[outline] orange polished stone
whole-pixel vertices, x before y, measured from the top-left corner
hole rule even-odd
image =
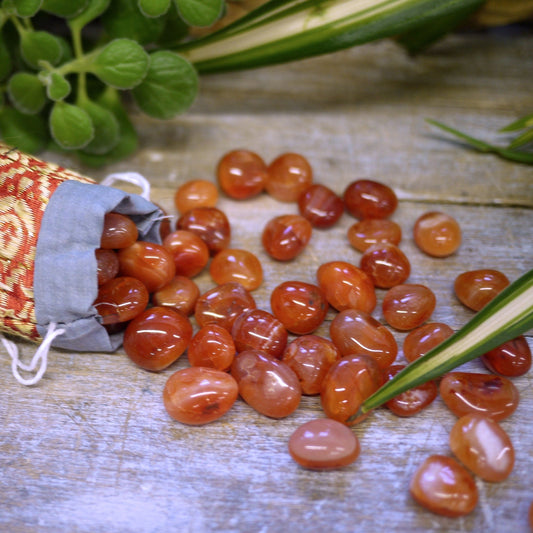
[[[388,290],[384,297],[382,305],[383,313],[385,319],[389,325],[398,330],[409,330],[418,327],[428,320],[434,311],[436,304],[436,298],[434,294],[428,287],[418,284],[401,284],[395,286]]]
[[[403,353],[406,360],[411,362],[423,355],[436,346],[451,336],[454,332],[451,327],[443,323],[432,322],[423,325],[411,331],[405,338],[403,344]]]
[[[172,255],[174,262],[176,273],[178,275],[189,277],[193,277],[201,273],[206,266],[209,260],[210,254],[207,244],[196,234],[186,230],[176,230],[168,235],[163,241],[163,245]]]
[[[212,278],[215,283],[220,284],[231,282],[240,282],[247,290],[252,291],[260,287],[263,280],[263,270],[260,262],[256,255],[249,251],[241,249],[225,249],[216,254],[212,259],[209,270]]]
[[[410,262],[406,256],[396,245],[389,243],[381,243],[370,246],[363,254],[360,261],[360,268],[369,275],[376,287],[383,288],[389,288],[404,283],[410,275]]]
[[[464,272],[456,277],[454,284],[454,290],[457,297],[464,305],[475,311],[479,311],[489,302],[511,283],[509,280],[502,272],[491,269],[480,269]]]
[[[517,377],[525,374],[530,370],[532,363],[532,357],[531,350],[525,337],[522,335],[504,343],[498,347],[482,355],[481,359],[487,368],[491,371],[509,377]]]
[[[200,293],[197,284],[189,278],[184,276],[175,276],[168,284],[153,293],[152,298],[153,304],[157,306],[170,307],[178,311],[187,316],[191,315],[194,311],[195,305]]]
[[[487,417],[476,413],[471,413],[460,418],[452,428],[449,438],[450,448],[459,461],[475,474],[486,481],[495,482],[502,481],[508,477],[513,469],[515,456],[512,443],[508,435],[498,423]]]
[[[297,202],[301,194],[311,186],[313,178],[313,174],[311,166],[306,158],[300,154],[292,153],[286,153],[277,157],[268,167],[268,177],[265,186],[267,193],[279,201],[288,202]]]
[[[220,186],[224,193],[230,197],[236,199],[247,199],[258,195],[264,190],[265,184],[268,178],[268,173],[266,164],[260,156],[253,152],[248,150],[235,150],[227,153],[222,157],[218,164],[217,171],[217,179]]]
[[[117,276],[119,269],[119,261],[116,252],[110,249],[98,249],[94,251],[97,263],[97,281],[98,285],[101,285]]]
[[[402,236],[402,232],[401,228],[396,222],[386,219],[369,219],[361,220],[350,226],[347,232],[347,236],[350,243],[356,250],[363,252],[369,247],[374,244],[389,243],[396,245],[400,243]]]
[[[516,409],[519,403],[519,393],[515,385],[506,377],[489,374],[459,372],[450,372],[443,377],[440,383],[440,394],[444,402],[453,413],[459,417],[472,413],[478,413],[489,417],[496,421],[509,417]]]
[[[186,182],[179,186],[175,193],[174,200],[175,205],[179,213],[183,214],[192,209],[200,207],[215,207],[218,200],[218,190],[215,184],[209,181],[201,179],[194,179]]]
[[[459,225],[453,217],[441,212],[428,212],[419,217],[416,221],[414,227],[413,234],[415,242],[420,249],[427,254],[434,257],[445,257],[450,255],[458,249],[461,243],[461,230]]]
[[[398,201],[395,193],[389,186],[377,181],[366,179],[361,179],[351,182],[346,188],[343,195],[344,204],[347,210],[354,217],[360,219],[372,218],[377,219],[387,218],[393,214],[397,207]]]
[[[262,235],[262,243],[265,250],[272,258],[281,261],[287,261],[293,259],[302,252],[307,245],[312,235],[312,227],[309,221],[300,215],[280,215],[270,220],[264,228]]]
[[[288,445],[290,455],[299,465],[312,470],[327,470],[341,468],[354,462],[360,454],[360,445],[357,436],[346,425],[331,419],[323,418],[309,421],[297,428],[290,437]]]
[[[138,231],[134,222],[128,216],[113,212],[105,214],[103,225],[100,247],[106,249],[113,249],[126,248],[136,242],[138,237]]]
[[[163,391],[163,400],[165,408],[170,416],[179,422],[190,425],[202,425],[218,419],[228,412],[235,402],[238,396],[238,386],[234,378],[228,373],[215,369],[199,367],[192,367],[179,370],[168,378]]]
[[[455,459],[441,455],[432,455],[426,459],[422,465],[418,468],[410,482],[410,492],[413,498],[421,505],[430,511],[437,514],[450,517],[457,517],[469,514],[476,507],[478,499],[478,493],[475,481],[468,471],[458,463]]]
[[[193,337],[190,343],[187,351],[189,362],[192,366],[200,366],[225,371],[229,370],[236,354],[236,350],[234,342],[230,332],[221,326],[214,324],[208,324],[200,329]]]
[[[314,184],[304,191],[298,199],[298,206],[300,214],[310,221],[313,227],[324,229],[334,226],[344,212],[344,205],[342,199],[328,187],[320,184]]]
[[[324,293],[330,305],[339,311],[347,309],[356,309],[361,310],[367,313],[371,313],[374,309],[376,304],[376,295],[374,285],[369,276],[361,269],[349,263],[342,261],[332,261],[321,265],[317,270],[317,277],[318,285]]]

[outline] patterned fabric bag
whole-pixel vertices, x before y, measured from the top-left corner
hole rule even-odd
[[[113,351],[122,343],[121,334],[109,335],[99,321],[96,310],[92,304],[97,294],[97,269],[95,251],[99,246],[105,214],[112,211],[129,215],[137,225],[140,239],[160,243],[159,228],[162,210],[141,196],[103,185],[69,170],[22,153],[0,142],[0,331],[42,344],[29,365],[19,361],[15,343],[2,337],[3,344],[12,358],[12,372],[21,383],[32,384],[38,381],[46,369],[46,356],[50,346],[79,351]],[[26,380],[20,374],[20,370],[38,373]]]

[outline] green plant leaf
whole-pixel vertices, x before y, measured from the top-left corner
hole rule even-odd
[[[51,72],[40,76],[40,78],[46,87],[46,94],[49,99],[55,101],[60,101],[66,98],[71,93],[71,86],[69,81],[63,76],[56,72]]]
[[[512,140],[507,147],[508,150],[515,150],[531,143],[533,143],[533,128],[528,130],[527,130],[522,133]]]
[[[38,69],[40,61],[45,61],[53,65],[57,65],[62,58],[63,48],[58,37],[46,31],[27,31],[21,37],[20,46],[22,58],[31,68]]]
[[[533,114],[529,114],[514,121],[499,130],[500,133],[503,133],[517,131],[533,125]]]
[[[158,51],[151,54],[149,70],[143,82],[133,90],[134,99],[143,112],[153,117],[163,119],[169,119],[187,110],[193,102],[196,96],[198,88],[198,79],[196,71],[189,62],[174,52],[166,51]]]
[[[13,0],[13,2],[17,15],[22,18],[28,18],[34,16],[39,10],[41,8],[42,0]]]
[[[41,114],[31,115],[26,115],[9,106],[4,106],[0,111],[0,137],[8,144],[28,153],[36,153],[42,150],[47,144],[49,137],[45,119]]]
[[[118,142],[119,138],[119,124],[114,114],[104,107],[88,99],[79,102],[78,105],[87,112],[91,119],[94,130],[94,135],[92,139],[87,145],[83,147],[83,151],[90,154],[104,154],[114,148]]]
[[[147,73],[149,64],[149,56],[142,46],[136,42],[130,39],[121,38],[113,40],[102,49],[94,58],[89,68],[90,71],[107,84],[120,89],[130,89],[141,83]]]
[[[88,144],[92,139],[94,135],[94,129],[92,121],[88,113],[83,109],[78,106],[62,102],[56,102],[53,107],[49,119],[49,124],[52,137],[57,144],[64,149],[77,149],[82,148]]]
[[[26,114],[36,114],[42,110],[46,102],[45,90],[42,83],[36,75],[25,72],[17,72],[11,76],[8,82],[7,89],[10,100],[14,107],[20,112]]]
[[[0,81],[8,77],[11,72],[12,68],[12,62],[10,53],[7,47],[3,36],[0,32]]]
[[[81,31],[81,29],[104,13],[109,6],[110,0],[89,0],[85,8],[77,15],[71,18],[68,23],[72,31],[77,32]]]
[[[157,39],[157,45],[163,48],[168,48],[176,46],[189,34],[189,27],[179,15],[173,2],[169,10],[164,18],[164,27]]]
[[[170,6],[171,0],[138,0],[138,6],[140,10],[143,15],[150,18],[154,18],[159,17],[165,14],[168,10]]]
[[[77,16],[87,7],[89,0],[43,0],[42,10],[61,17],[70,18]]]
[[[182,17],[189,25],[199,27],[206,27],[212,25],[220,17],[223,12],[224,6],[224,0],[174,0],[179,13]]]

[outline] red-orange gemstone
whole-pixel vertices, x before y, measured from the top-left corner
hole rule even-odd
[[[340,352],[330,340],[316,335],[304,335],[296,338],[288,344],[283,354],[282,359],[297,375],[301,385],[303,394],[308,395],[315,395],[320,393],[323,380],[332,364],[341,358]]]
[[[156,371],[162,370],[177,360],[185,351],[192,337],[192,326],[187,317],[169,308],[161,307],[154,307],[146,310],[130,322],[124,334],[123,346],[126,353],[134,363],[147,370]]]
[[[187,351],[189,362],[192,366],[200,366],[225,371],[229,370],[236,354],[236,348],[232,337],[229,331],[222,327],[215,324],[208,324],[199,330],[193,337],[190,343]]]
[[[199,274],[205,267],[209,261],[210,253],[206,243],[196,234],[190,231],[184,230],[176,230],[168,235],[163,241],[163,245],[172,255],[177,275],[189,277],[193,277]]]
[[[215,207],[199,207],[192,209],[180,216],[177,222],[176,229],[190,231],[198,235],[207,245],[211,254],[215,254],[229,246],[231,237],[231,230],[228,218],[225,213]]]
[[[95,253],[97,264],[97,281],[98,285],[101,285],[117,276],[119,269],[119,261],[116,252],[110,249],[96,249]]]
[[[192,209],[200,207],[213,207],[217,204],[218,198],[218,190],[215,184],[209,181],[201,179],[195,179],[186,182],[179,186],[175,193],[174,200],[175,205],[179,213],[183,214]]]
[[[415,242],[420,249],[427,254],[434,257],[445,257],[450,255],[458,249],[461,243],[461,230],[459,225],[454,218],[444,213],[438,212],[428,212],[419,217],[415,223],[414,228],[414,238]]]
[[[381,369],[385,370],[395,361],[398,350],[395,338],[387,328],[367,313],[353,309],[347,309],[337,314],[330,325],[330,337],[343,356],[354,354],[365,354],[374,359]]]
[[[192,425],[202,425],[218,419],[224,415],[234,404],[238,396],[238,386],[235,380],[230,374],[215,369],[199,367],[191,367],[179,370],[170,376],[165,385],[163,392],[163,400],[165,408],[170,416],[181,423]]]
[[[509,377],[514,377],[523,375],[527,373],[531,367],[532,363],[532,357],[531,350],[525,337],[523,335],[508,341],[481,356],[481,360],[490,371]]]
[[[149,300],[149,294],[146,288],[142,282],[134,278],[128,277],[116,277],[99,287],[98,295],[93,305],[102,319],[102,324],[109,325],[129,321],[145,310]]]
[[[423,355],[436,346],[448,338],[454,333],[451,327],[443,323],[433,322],[423,325],[411,331],[405,338],[403,344],[403,353],[406,360],[411,362]]]
[[[432,455],[425,460],[415,473],[410,483],[410,492],[413,498],[421,505],[433,513],[450,517],[458,517],[468,514],[474,510],[478,500],[478,491],[474,480],[470,473],[458,463],[455,459],[441,455]]]
[[[463,372],[450,372],[443,377],[440,383],[440,395],[447,406],[456,416],[460,417],[470,413],[478,413],[489,417],[496,421],[509,417],[516,409],[519,403],[519,392],[513,383],[505,377],[492,374],[471,373]]]
[[[396,195],[390,187],[382,183],[373,180],[365,179],[362,179],[351,182],[344,191],[343,199],[346,208],[351,215],[358,219],[375,218],[380,219],[389,217],[396,210],[398,202]]]
[[[388,290],[384,297],[382,306],[384,317],[388,324],[398,330],[408,330],[413,329],[421,325],[429,319],[435,308],[436,304],[436,298],[434,294],[428,287],[418,284],[402,284],[395,286]]]
[[[265,185],[266,190],[271,196],[280,201],[287,202],[297,202],[300,196],[312,183],[313,175],[311,166],[306,158],[299,154],[293,153],[286,153],[277,157],[268,167],[268,178]]]
[[[354,462],[359,455],[360,451],[359,439],[346,425],[331,419],[323,418],[310,421],[298,427],[290,437],[288,445],[290,455],[296,462],[305,468],[316,470],[329,470],[346,466]]]
[[[510,284],[509,279],[500,271],[489,269],[481,269],[464,272],[455,278],[454,287],[455,293],[458,299],[466,306],[475,311],[479,311],[505,288]]]
[[[320,184],[314,184],[304,191],[298,199],[298,206],[300,214],[306,218],[314,227],[322,229],[332,227],[339,219],[344,211],[344,205],[342,199],[328,187]]]
[[[203,294],[198,298],[195,309],[195,319],[199,326],[202,327],[208,324],[217,324],[231,331],[234,322],[239,315],[244,312],[256,308],[256,304],[253,297],[240,283],[230,282],[214,287]]]
[[[137,241],[138,235],[138,231],[136,226],[132,219],[127,216],[118,213],[112,212],[105,215],[104,220],[100,246],[101,248],[110,249],[115,249],[124,248],[130,246]]]
[[[321,265],[317,271],[317,277],[318,285],[324,293],[330,305],[339,311],[346,309],[358,309],[370,314],[374,310],[376,303],[376,298],[375,289],[372,281],[368,275],[361,269],[349,263],[342,261],[332,261]]]
[[[163,287],[171,281],[175,274],[175,267],[173,259],[169,251],[162,246],[157,244],[143,241],[138,241],[127,248],[120,249],[118,255],[120,266],[120,275],[134,277],[143,282],[150,293],[158,290]]]
[[[471,413],[460,418],[452,428],[449,438],[450,448],[459,461],[475,474],[486,481],[495,482],[504,481],[510,474],[514,465],[514,448],[508,435],[498,423],[487,417],[476,413]]]
[[[262,234],[262,243],[265,250],[270,256],[279,261],[287,261],[293,259],[302,252],[307,245],[312,235],[312,227],[309,221],[300,215],[281,215],[270,220],[266,225]]]
[[[532,502],[529,508],[529,512],[528,515],[530,528],[533,530],[533,502]]]
[[[396,245],[388,243],[381,243],[370,246],[362,255],[360,265],[361,269],[368,274],[376,287],[383,288],[389,288],[404,283],[410,275],[410,262],[406,256]]]
[[[311,333],[317,329],[323,322],[327,313],[329,306],[324,294],[319,287],[311,284],[299,281],[287,281],[275,287],[271,294],[270,300],[272,312],[283,324],[291,333],[302,335]]]
[[[356,250],[363,252],[370,246],[374,244],[389,243],[396,245],[400,243],[402,236],[402,232],[401,228],[396,222],[386,219],[369,219],[361,220],[350,226],[347,232],[347,236],[350,243]]]
[[[221,251],[213,257],[209,269],[211,277],[215,283],[220,284],[231,282],[240,282],[247,290],[252,291],[256,289],[262,284],[263,278],[263,270],[260,262],[256,255],[249,251],[241,249],[226,249]]]
[[[195,305],[200,293],[197,284],[189,278],[184,276],[175,276],[168,284],[153,293],[152,298],[153,304],[157,306],[170,307],[178,311],[187,316],[191,315],[194,311]]]
[[[263,352],[256,350],[246,350],[237,355],[232,365],[231,374],[239,384],[239,393],[246,403],[260,413],[272,418],[282,418],[288,416],[296,410],[301,400],[301,388],[296,374],[283,362],[269,357]]]
[[[261,157],[252,151],[246,150],[234,150],[225,154],[218,163],[217,172],[218,183],[225,194],[234,199],[246,199],[260,194],[264,189],[268,176],[267,166]]]
[[[240,352],[247,350],[259,350],[274,358],[280,359],[285,349],[288,338],[287,330],[279,320],[271,314],[261,309],[253,309],[240,314],[235,320],[231,331],[237,351]]]

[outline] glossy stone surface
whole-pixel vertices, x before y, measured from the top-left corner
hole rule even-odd
[[[186,182],[179,186],[174,195],[174,203],[178,213],[183,214],[192,209],[200,207],[215,207],[218,201],[218,189],[214,183],[203,179],[194,179]]]
[[[438,212],[427,212],[419,217],[415,223],[413,233],[414,241],[421,250],[427,254],[434,257],[445,257],[454,253],[459,247],[462,239],[460,226],[455,219],[446,213]]]
[[[299,405],[301,398],[301,388],[296,374],[283,362],[270,357],[263,352],[256,350],[246,350],[237,355],[232,365],[231,374],[239,384],[239,393],[246,403],[260,413],[272,418],[283,418],[294,412]]]
[[[360,447],[359,440],[352,430],[340,422],[326,418],[312,420],[300,426],[294,431],[289,440],[288,447],[291,457],[304,468],[315,470],[326,470],[344,467],[354,462],[360,454]]]
[[[389,243],[396,245],[400,243],[402,236],[402,231],[400,226],[394,221],[387,219],[363,219],[353,224],[348,228],[347,235],[350,244],[357,250],[363,252],[370,246],[374,244]]]
[[[411,268],[410,263],[407,257],[396,245],[389,243],[382,243],[373,245],[366,249],[361,258],[360,263],[360,268],[369,275],[376,287],[383,288],[389,288],[404,283],[410,275]]]
[[[240,200],[250,198],[259,194],[264,190],[265,184],[268,178],[267,166],[261,157],[257,154],[248,150],[234,150],[225,154],[220,160],[217,167],[217,179],[220,186],[226,195],[232,198]]]
[[[309,334],[316,330],[323,322],[329,309],[329,305],[321,289],[314,285],[299,281],[287,281],[274,288],[271,294],[270,300],[272,312],[283,324],[291,333],[302,335]]]
[[[115,249],[124,248],[130,246],[137,241],[138,235],[138,231],[134,222],[128,216],[113,212],[109,212],[104,216],[103,227],[101,238],[100,247],[106,249]]]
[[[176,230],[168,235],[163,241],[163,245],[172,255],[175,267],[176,275],[186,276],[191,278],[201,273],[208,263],[210,255],[209,249],[206,243],[196,234],[190,231],[184,230]]]
[[[441,455],[432,455],[425,460],[412,477],[409,488],[412,496],[418,503],[430,511],[437,514],[450,517],[457,517],[469,514],[476,507],[478,499],[478,491],[474,480],[470,473],[453,458]]]
[[[238,396],[238,385],[234,378],[228,373],[209,368],[195,367],[180,369],[168,378],[163,391],[163,401],[165,408],[170,416],[181,423],[192,425],[201,425],[212,422],[223,416],[234,404]]]
[[[240,283],[230,282],[215,287],[200,295],[197,301],[195,309],[195,319],[199,326],[202,327],[208,324],[217,324],[230,331],[236,318],[243,312],[256,308],[256,304],[253,297]]]
[[[298,200],[298,208],[300,214],[310,221],[313,227],[324,229],[334,226],[344,212],[344,204],[341,198],[333,191],[329,188],[321,184],[313,184],[301,194]]]
[[[253,309],[242,313],[234,321],[231,332],[238,352],[249,350],[259,350],[274,358],[280,359],[284,351],[287,344],[288,336],[287,330],[279,320],[270,313],[261,309]]]
[[[398,330],[409,330],[420,326],[430,318],[436,306],[436,298],[433,292],[428,287],[418,284],[401,284],[395,286],[388,290],[383,299],[382,308],[384,317],[389,325]]]
[[[347,309],[357,309],[370,314],[374,309],[376,304],[376,295],[373,283],[369,276],[362,270],[358,267],[343,261],[333,261],[320,265],[317,271],[317,279],[318,285],[324,293],[330,305],[339,311]]]
[[[125,351],[132,361],[146,370],[159,371],[167,367],[177,360],[185,351],[192,337],[192,326],[187,317],[166,307],[154,307],[146,310],[131,321],[125,331],[123,345]]]
[[[241,249],[233,249],[227,248],[217,253],[213,258],[210,265],[209,270],[211,277],[215,283],[220,284],[231,282],[240,282],[247,290],[252,291],[260,287],[263,281],[263,269],[261,263],[255,254],[247,250]]]
[[[525,337],[522,335],[504,343],[498,347],[482,355],[481,359],[487,368],[492,372],[511,377],[517,377],[525,374],[530,370],[532,363],[532,357],[531,350]]]
[[[119,262],[118,257],[115,251],[110,249],[95,249],[95,254],[97,265],[97,281],[98,285],[101,285],[117,276],[119,271]]]
[[[519,393],[515,385],[506,377],[489,374],[459,372],[450,372],[442,378],[439,388],[441,397],[450,410],[459,417],[472,413],[477,413],[490,417],[497,422],[508,417],[515,411],[519,403]]]
[[[515,457],[514,448],[508,435],[498,423],[483,415],[472,413],[459,418],[451,430],[449,438],[450,448],[458,460],[476,475],[487,481],[494,482],[500,482],[507,478],[513,469]]]
[[[188,347],[187,354],[189,362],[192,366],[198,366],[217,369],[224,371],[229,370],[236,354],[236,348],[232,337],[229,331],[219,325],[213,324],[208,324],[200,329],[193,337]]]
[[[423,355],[436,346],[451,336],[454,332],[451,327],[446,324],[437,322],[430,322],[419,327],[409,332],[404,339],[403,346],[403,353],[406,360],[411,362]]]
[[[374,359],[382,370],[387,369],[395,360],[398,352],[398,348],[395,338],[387,328],[369,314],[353,309],[347,309],[338,313],[332,321],[330,327],[330,337],[343,356],[354,354],[365,354]]]
[[[265,185],[266,191],[274,198],[283,202],[297,202],[301,194],[309,188],[313,180],[313,174],[311,166],[306,158],[298,153],[288,153],[281,154],[268,165],[268,178]]]
[[[173,259],[169,251],[162,246],[157,244],[143,241],[138,241],[127,248],[119,249],[118,256],[120,267],[120,275],[134,277],[142,281],[150,293],[158,290],[163,287],[171,281],[175,274],[175,267]]]
[[[265,250],[272,258],[281,261],[287,261],[293,259],[301,253],[307,245],[312,235],[312,227],[309,221],[300,215],[294,215],[290,214],[277,216],[267,222],[262,233],[262,243]]]
[[[454,290],[457,297],[464,305],[475,311],[479,311],[505,288],[511,283],[506,275],[497,270],[491,269],[479,269],[461,273],[455,280],[454,285]]]
[[[175,276],[169,283],[152,294],[152,303],[157,306],[170,307],[180,312],[186,316],[191,315],[194,311],[197,300],[200,294],[199,288],[195,282],[189,278],[184,276]]]
[[[395,193],[389,186],[377,181],[366,179],[352,181],[346,188],[343,195],[344,204],[347,210],[354,217],[360,219],[372,218],[377,219],[388,218],[393,214],[397,207],[398,201]]]
[[[282,356],[282,361],[286,363],[296,374],[300,382],[303,394],[308,395],[315,395],[320,393],[323,380],[329,369],[335,362],[341,358],[340,352],[330,340],[323,337],[310,334],[312,335],[303,335],[292,340],[287,346]]]
[[[135,278],[127,277],[117,277],[109,281],[99,287],[97,298],[93,304],[101,318],[102,324],[109,325],[129,321],[144,311],[149,301],[149,294],[146,288],[142,282]]]

